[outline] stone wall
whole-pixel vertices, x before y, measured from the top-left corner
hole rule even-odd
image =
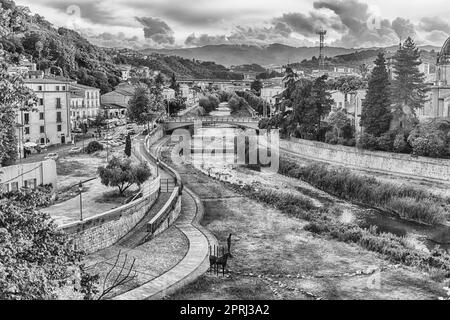
[[[77,222],[62,226],[61,229],[67,233],[72,237],[76,249],[84,251],[88,253],[92,253],[110,246],[114,244],[131,231],[145,216],[150,210],[153,205],[156,201],[159,195],[159,187],[157,191],[144,198],[138,199],[126,205],[89,218],[83,221]],[[159,178],[153,183],[160,183]]]
[[[297,154],[301,157],[352,167],[359,169],[386,172],[394,174],[412,176],[419,178],[439,180],[450,182],[450,160],[444,159],[437,159],[422,157],[414,158],[409,155],[384,152],[378,152],[362,150],[355,148],[329,144],[292,138],[291,140],[280,140],[280,148]]]

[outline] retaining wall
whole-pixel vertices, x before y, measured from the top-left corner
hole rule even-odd
[[[280,140],[280,148],[297,154],[301,157],[342,165],[353,167],[359,169],[386,172],[400,175],[413,176],[418,178],[438,180],[450,182],[450,160],[444,159],[437,159],[422,157],[414,158],[409,155],[393,153],[368,151],[346,146],[334,145],[318,142],[292,138],[289,140]]]

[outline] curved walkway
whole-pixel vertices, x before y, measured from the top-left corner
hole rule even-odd
[[[178,289],[195,280],[209,269],[209,247],[218,243],[211,233],[202,227],[199,223],[203,217],[204,211],[201,200],[188,188],[184,188],[182,198],[182,202],[181,215],[175,223],[175,227],[181,231],[187,239],[189,244],[188,252],[180,262],[168,271],[139,287],[112,298],[118,300],[131,300],[154,299],[160,299],[172,293]],[[163,144],[167,142],[167,137],[161,140],[150,149],[153,154],[158,155]]]

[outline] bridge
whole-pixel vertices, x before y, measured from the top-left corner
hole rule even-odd
[[[180,128],[192,126],[197,122],[201,122],[202,126],[208,125],[221,124],[228,124],[243,128],[253,129],[257,129],[261,118],[255,117],[243,117],[239,118],[233,117],[178,117],[174,118],[169,118],[165,120],[164,119],[165,131],[172,131]]]

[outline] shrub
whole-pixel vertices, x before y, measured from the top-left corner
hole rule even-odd
[[[89,154],[91,154],[95,152],[103,150],[104,148],[102,144],[96,141],[93,141],[88,144],[89,145],[85,148],[85,152]]]
[[[408,137],[408,143],[412,146],[414,153],[421,156],[440,157],[450,157],[450,123],[445,121],[436,121],[430,123],[417,125],[411,132]]]
[[[370,134],[364,133],[362,133],[359,137],[357,144],[357,147],[363,149],[372,150],[376,150],[378,146],[378,143],[377,138]]]
[[[407,142],[404,134],[402,133],[398,133],[395,137],[393,146],[393,150],[396,152],[401,153],[409,153],[411,150]]]
[[[395,212],[404,218],[432,224],[442,223],[444,215],[443,210],[438,204],[445,204],[445,200],[432,194],[422,190],[404,186],[399,186],[385,182],[381,182],[373,177],[362,176],[354,173],[347,169],[329,169],[326,165],[320,164],[313,164],[302,167],[292,161],[282,159],[280,162],[280,173],[287,176],[304,180],[320,189],[336,196],[347,200],[360,202],[364,204]],[[427,208],[424,204],[428,204]]]
[[[395,132],[390,131],[383,134],[379,137],[377,139],[377,143],[378,149],[384,151],[388,152],[392,152],[394,150],[394,146],[395,136],[396,138]]]

